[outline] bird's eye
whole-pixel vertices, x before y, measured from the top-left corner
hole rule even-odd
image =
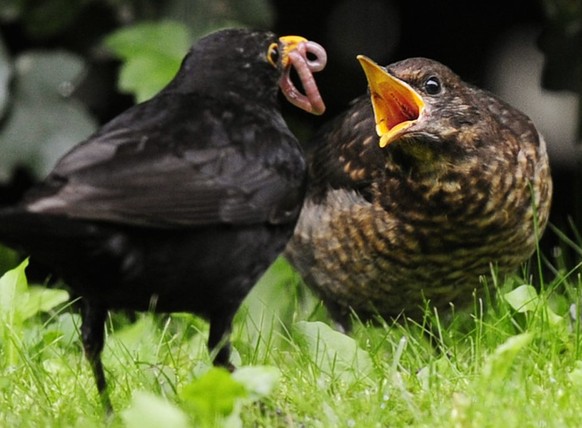
[[[277,67],[278,62],[279,58],[279,48],[277,43],[273,43],[268,47],[267,58],[268,62],[275,67]]]
[[[424,88],[426,92],[430,95],[435,95],[439,94],[442,90],[441,82],[440,81],[437,77],[433,76],[427,79],[424,84]]]

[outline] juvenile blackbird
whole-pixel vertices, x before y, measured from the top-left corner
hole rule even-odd
[[[382,68],[366,57],[358,56],[369,82],[369,95],[355,100],[349,109],[322,129],[315,137],[308,158],[310,182],[306,199],[295,233],[286,250],[287,257],[322,299],[336,322],[348,330],[351,310],[363,320],[378,315],[390,320],[402,316],[419,319],[424,312],[425,302],[439,309],[468,302],[480,283],[479,277],[490,275],[493,266],[500,275],[512,272],[531,256],[548,220],[552,185],[544,140],[528,117],[493,95],[464,82],[448,68],[433,60],[415,57]]]
[[[291,237],[305,194],[306,166],[303,152],[281,116],[277,97],[278,85],[293,104],[320,115],[325,108],[311,73],[323,69],[327,58],[323,47],[297,36],[277,37],[269,32],[234,29],[216,32],[200,40],[188,53],[174,79],[152,99],[127,110],[65,155],[46,179],[26,196],[20,205],[0,212],[0,241],[24,250],[59,273],[74,293],[83,297],[82,341],[105,407],[110,407],[100,355],[104,344],[104,323],[108,309],[166,312],[183,311],[197,313],[210,321],[209,348],[214,352],[214,364],[229,366],[229,333],[232,319],[244,297]],[[296,88],[289,76],[291,68],[296,69],[306,94]]]

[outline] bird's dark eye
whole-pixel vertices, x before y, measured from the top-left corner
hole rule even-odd
[[[268,47],[267,58],[268,62],[275,67],[277,67],[278,62],[279,58],[279,48],[277,43],[273,43]]]
[[[440,81],[437,77],[433,76],[427,79],[424,84],[424,88],[426,92],[430,95],[435,95],[439,94],[442,90],[441,82]]]

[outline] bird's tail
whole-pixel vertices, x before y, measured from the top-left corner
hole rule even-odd
[[[30,212],[20,208],[7,208],[0,210],[0,243],[31,255],[45,255],[74,252],[76,247],[82,245],[86,248],[92,240],[97,239],[99,231],[97,227],[86,222],[74,220],[67,217]]]

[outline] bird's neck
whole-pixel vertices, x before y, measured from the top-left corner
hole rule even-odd
[[[429,143],[413,142],[415,143],[398,145],[390,148],[385,160],[385,170],[388,175],[393,176],[402,177],[403,179],[410,178],[417,182],[431,182],[438,181],[454,169],[464,167],[459,162],[459,157],[443,149],[442,144],[437,151]],[[467,160],[463,159],[463,163]]]

